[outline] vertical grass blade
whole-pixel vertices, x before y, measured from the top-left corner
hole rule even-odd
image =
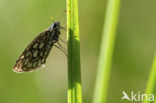
[[[78,13],[78,0],[66,0],[67,2],[67,33],[68,49],[68,103],[82,103],[82,99],[81,86],[81,80],[80,63],[80,47],[79,30]]]
[[[150,94],[156,95],[156,52],[155,55],[152,66],[151,71],[149,77],[149,78],[146,89],[145,94],[149,95]],[[153,101],[147,100],[146,101],[144,97],[144,102],[142,103],[153,103]],[[155,103],[156,103],[156,101],[154,102]]]
[[[102,40],[100,53],[99,58],[98,70],[97,75],[95,89],[93,100],[93,103],[106,103],[107,92],[108,88],[109,80],[110,70],[112,58],[114,43],[115,39],[115,35],[117,23],[119,11],[120,4],[120,0],[108,0],[106,15],[106,16],[104,24]]]

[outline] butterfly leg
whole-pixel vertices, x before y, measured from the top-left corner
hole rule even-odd
[[[64,29],[62,30],[66,31],[68,30],[64,27],[66,26],[61,26],[60,29]]]
[[[64,39],[59,38],[57,38],[65,44],[66,44],[68,43],[63,40]]]
[[[59,42],[56,42],[60,47],[61,48],[67,52],[67,48],[66,50]]]
[[[63,52],[66,56],[67,57],[68,57],[67,52],[68,51],[64,48],[60,46],[57,45],[53,45]]]

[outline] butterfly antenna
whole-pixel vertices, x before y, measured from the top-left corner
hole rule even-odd
[[[54,20],[55,21],[53,16],[50,17],[50,18],[54,24]]]
[[[60,18],[68,11],[65,9],[58,18],[57,20],[60,21]]]

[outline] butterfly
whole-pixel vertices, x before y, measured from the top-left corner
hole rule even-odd
[[[58,42],[59,36],[61,34],[60,29],[61,27],[60,22],[56,22],[52,23],[50,27],[45,31],[39,34],[26,48],[19,58],[16,62],[13,68],[13,71],[21,73],[19,72],[29,72],[45,66],[46,60],[52,47],[53,45],[54,47],[54,44]]]

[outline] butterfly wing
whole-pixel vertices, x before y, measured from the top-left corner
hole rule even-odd
[[[51,49],[51,46],[52,48],[54,42],[53,41],[51,37],[52,31],[48,31],[48,30],[44,32],[37,36],[27,47],[19,58],[16,62],[16,64],[14,66],[13,70],[16,72],[27,72],[35,70],[38,68],[43,67],[46,62],[46,59]]]

